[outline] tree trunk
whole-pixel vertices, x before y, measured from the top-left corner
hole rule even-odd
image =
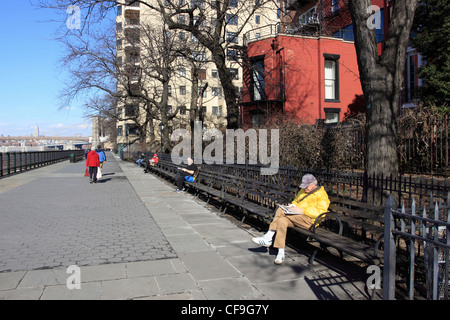
[[[371,0],[349,1],[349,7],[352,17],[359,70],[366,109],[366,150],[365,169],[370,179],[374,174],[397,177],[399,170],[399,160],[397,150],[397,118],[400,105],[400,95],[406,58],[406,54],[414,15],[418,0],[399,0],[393,1],[385,9],[384,15],[386,20],[390,16],[388,30],[385,34],[383,53],[378,55],[375,30],[373,26],[374,13],[370,10]],[[375,194],[375,201],[382,201],[383,196],[376,190],[368,194]],[[368,185],[369,190],[375,187]]]
[[[239,108],[237,96],[237,89],[233,83],[233,74],[229,71],[225,61],[225,57],[217,53],[213,53],[213,58],[219,74],[220,80],[222,86],[227,109],[227,129],[235,129],[239,128]]]

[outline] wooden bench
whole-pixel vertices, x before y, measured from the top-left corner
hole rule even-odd
[[[378,264],[383,258],[383,252],[378,249],[383,233],[383,207],[371,205],[357,201],[345,199],[334,196],[329,196],[330,202],[329,212],[323,214],[318,217],[311,229],[306,229],[297,227],[291,228],[294,233],[303,237],[310,243],[315,242],[319,244],[309,259],[309,264],[313,263],[318,250],[332,248],[337,250],[342,258],[345,253],[367,263],[372,264]],[[236,176],[223,172],[219,166],[210,166],[206,165],[200,170],[196,182],[185,182],[193,191],[197,195],[202,194],[222,202],[226,208],[231,205],[242,210],[243,214],[243,220],[250,215],[255,216],[267,225],[273,219],[277,203],[288,203],[292,201],[297,190],[291,186],[278,185],[274,183],[260,181],[256,179]],[[158,166],[151,168],[157,173],[168,178],[174,178],[178,167],[169,161],[159,161]],[[316,227],[316,222],[321,220],[320,226]]]
[[[330,201],[329,212],[322,215],[332,216],[337,221],[338,231],[335,233],[327,230],[327,221],[322,222],[319,228],[314,227],[316,224],[309,230],[297,227],[292,228],[296,233],[319,243],[322,250],[331,247],[337,250],[342,258],[344,253],[370,264],[379,264],[383,259],[383,252],[378,248],[383,237],[384,228],[382,227],[384,207],[372,205],[365,203],[333,196],[329,196]],[[317,248],[310,258],[308,263],[313,263],[318,250]],[[322,214],[316,220],[321,219]]]

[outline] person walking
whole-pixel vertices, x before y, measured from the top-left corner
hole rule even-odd
[[[98,145],[96,150],[95,151],[98,155],[99,156],[99,160],[100,164],[97,170],[98,170],[97,175],[97,179],[101,179],[102,175],[102,172],[103,162],[106,162],[106,155],[104,151],[101,147],[101,145]]]
[[[88,153],[86,161],[86,167],[88,167],[89,175],[89,180],[91,184],[97,182],[97,172],[98,168],[100,165],[99,157],[98,153],[94,150],[93,150]]]

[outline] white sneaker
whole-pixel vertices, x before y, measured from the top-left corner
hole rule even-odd
[[[268,240],[263,237],[255,237],[257,238],[252,238],[252,241],[255,243],[265,247],[270,247],[272,244],[272,240]]]
[[[283,255],[278,254],[276,257],[275,261],[274,262],[275,264],[280,265],[282,264],[285,259],[285,256]]]

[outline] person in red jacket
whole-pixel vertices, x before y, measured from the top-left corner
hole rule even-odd
[[[99,157],[98,153],[94,150],[93,150],[88,153],[86,161],[86,167],[88,167],[89,173],[90,183],[96,183],[97,181],[97,169],[100,165]]]
[[[150,161],[150,165],[154,166],[158,164],[159,159],[156,153],[155,153],[153,157]]]

